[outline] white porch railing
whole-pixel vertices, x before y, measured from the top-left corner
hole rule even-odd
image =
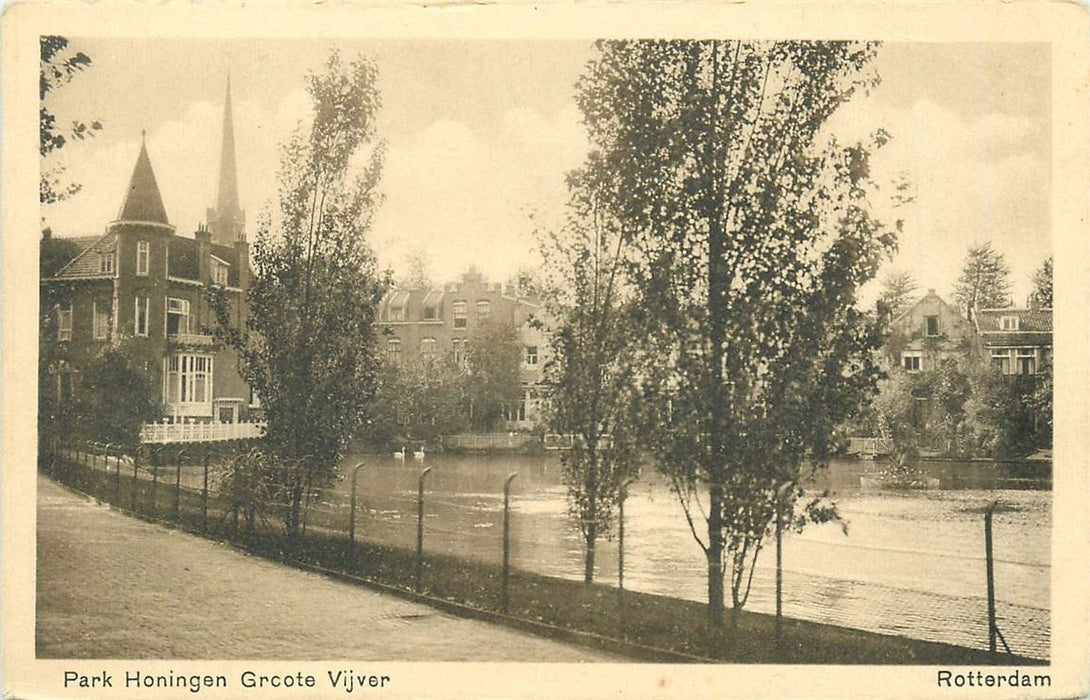
[[[205,346],[214,344],[214,338],[212,335],[196,333],[176,333],[168,336],[168,340],[174,343],[179,344],[193,346]]]
[[[215,422],[187,422],[167,423],[144,424],[141,428],[140,438],[142,443],[152,444],[224,441],[258,438],[264,435],[266,423],[262,422],[221,423]]]

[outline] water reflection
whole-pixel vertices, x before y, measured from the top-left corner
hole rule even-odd
[[[1001,502],[994,521],[996,595],[1001,604],[1000,626],[1008,640],[1018,639],[1017,652],[1044,657],[1048,654],[1051,491],[1029,488],[1048,486],[1050,476],[1022,466],[942,462],[922,463],[926,475],[939,479],[939,489],[902,491],[862,489],[860,478],[876,470],[875,463],[836,460],[810,484],[815,491],[830,490],[848,526],[848,536],[832,522],[786,535],[784,542],[785,615],[871,630],[979,647],[987,644],[983,509],[995,498]],[[568,507],[557,455],[529,456],[428,454],[425,508],[426,549],[499,563],[501,557],[503,480],[512,470],[520,473],[512,484],[512,565],[541,573],[575,579],[582,578],[582,542]],[[632,485],[626,505],[626,584],[628,588],[698,600],[706,600],[706,563],[665,480],[646,469],[642,480]],[[360,474],[361,515],[356,526],[360,537],[403,547],[415,547],[417,484],[422,463],[406,463],[384,455],[352,455],[346,463],[366,463]],[[774,612],[774,553],[771,542],[758,563],[747,608],[764,612]],[[616,582],[616,542],[608,536],[599,542],[595,577],[601,582]],[[346,482],[330,496],[342,507],[348,497]]]

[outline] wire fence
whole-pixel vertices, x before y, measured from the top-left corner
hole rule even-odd
[[[582,551],[577,537],[568,537],[560,547],[564,556],[557,556],[557,532],[534,526],[533,501],[509,502],[500,479],[492,492],[451,494],[428,491],[428,474],[418,469],[402,468],[394,483],[377,489],[366,472],[362,484],[343,482],[309,495],[303,503],[301,532],[336,537],[351,544],[372,543],[416,554],[418,571],[414,585],[420,586],[419,568],[428,556],[438,555],[503,567],[504,582],[511,568],[570,578],[581,577]],[[97,498],[142,515],[169,520],[191,530],[226,538],[242,535],[282,532],[291,505],[286,500],[242,501],[223,490],[222,460],[232,452],[207,445],[166,449],[145,446],[136,455],[109,444],[53,441],[46,446],[45,469],[55,478]],[[982,582],[979,595],[939,594],[906,586],[834,578],[810,571],[791,571],[791,588],[782,606],[785,616],[980,649],[989,649],[989,608]],[[993,599],[994,621],[1010,653],[1038,659],[1048,659],[1050,642],[1049,610]],[[675,586],[679,571],[653,565],[653,554],[643,558],[649,571],[618,571],[617,542],[602,541],[600,558],[627,582],[686,598]],[[754,579],[750,608],[770,610],[775,597],[774,578],[766,566]],[[831,543],[837,549],[873,550],[876,557],[918,553],[847,543]],[[950,564],[979,568],[986,553],[969,551]],[[997,555],[992,563],[1047,569],[1047,564],[1013,561]],[[928,553],[939,559],[954,555]],[[507,537],[514,522],[515,536]]]

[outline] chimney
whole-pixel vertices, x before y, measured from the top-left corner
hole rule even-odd
[[[198,280],[205,284],[211,282],[211,246],[212,234],[205,224],[199,224],[198,229],[194,235],[196,242],[196,252],[198,264]]]
[[[238,267],[237,275],[238,279],[238,287],[244,292],[248,289],[250,280],[250,271],[248,251],[249,249],[248,243],[244,235],[236,239],[234,245],[236,252],[236,263]]]

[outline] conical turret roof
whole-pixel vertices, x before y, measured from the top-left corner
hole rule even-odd
[[[137,222],[150,222],[170,225],[146,148],[146,143],[142,142],[140,152],[132,174],[125,198],[118,216],[118,221]]]

